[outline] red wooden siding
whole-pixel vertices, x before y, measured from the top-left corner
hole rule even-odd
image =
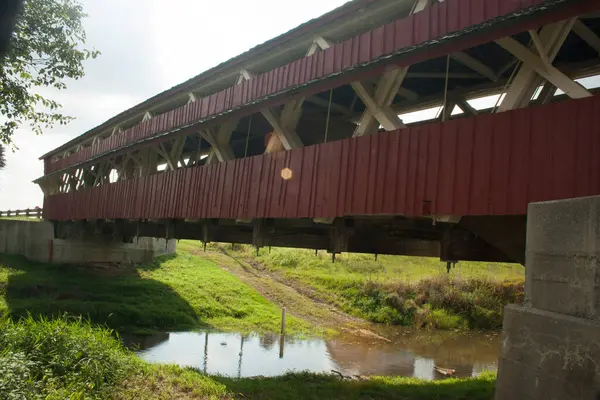
[[[421,44],[516,11],[545,2],[542,0],[446,0],[410,17],[398,20],[335,45],[325,51],[303,58],[260,75],[253,79],[234,86],[143,122],[123,132],[48,165],[46,174],[86,161],[93,157],[162,132],[197,122],[227,111],[239,108],[273,95],[330,75],[339,73],[361,64],[409,47]],[[569,8],[535,19],[530,19],[505,27],[501,30],[455,41],[443,48],[439,47],[427,52],[410,53],[398,61],[398,65],[408,65],[485,43],[499,37],[524,31],[540,25],[574,16],[589,10],[600,8],[600,0],[587,0],[576,3]]]
[[[430,124],[393,132],[388,132],[231,161],[215,165],[185,169],[44,198],[44,217],[53,220],[111,218],[306,218],[388,214],[411,216],[434,215],[494,215],[525,214],[529,202],[600,194],[600,95],[590,98],[507,112]],[[280,173],[286,167],[292,171],[291,179],[283,180]]]

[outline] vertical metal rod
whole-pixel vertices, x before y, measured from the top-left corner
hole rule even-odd
[[[442,121],[445,121],[447,112],[446,108],[447,106],[447,98],[448,88],[449,74],[450,60],[450,56],[448,53],[447,58],[446,69],[445,82],[444,97],[444,101],[442,111]]]
[[[505,93],[509,85],[511,84],[514,77],[521,64],[521,62],[517,62],[511,74],[499,96],[491,112],[493,114],[496,110],[500,103],[500,101],[502,97]]]
[[[332,100],[333,89],[330,89],[330,91],[328,107],[326,122],[325,132],[324,143],[328,142],[327,141],[330,118],[330,115]]]
[[[251,130],[252,122],[252,115],[250,115],[249,120],[247,135],[246,139],[244,155],[244,158],[247,157],[248,146],[249,144],[249,139]]]

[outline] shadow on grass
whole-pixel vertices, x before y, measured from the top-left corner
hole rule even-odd
[[[236,379],[217,377],[211,377],[226,386],[229,392],[244,399],[272,399],[277,400],[308,399],[378,399],[431,400],[435,399],[444,400],[492,400],[494,395],[495,379],[492,374],[486,374],[478,378],[468,379],[451,379],[439,381],[422,381],[410,378],[394,377],[380,377],[364,380],[341,380],[337,377],[330,375],[306,373],[291,373],[286,375],[272,378]]]
[[[161,256],[152,263],[142,266],[113,266],[109,267],[88,265],[84,266],[68,265],[61,266],[31,262],[20,256],[0,255],[0,265],[11,269],[5,287],[5,299],[8,309],[7,314],[16,319],[25,315],[54,317],[66,314],[85,317],[95,324],[104,325],[121,332],[134,333],[132,332],[179,330],[188,329],[202,325],[192,306],[168,286],[155,280],[141,278],[139,271],[159,268],[161,263],[172,259],[174,255]],[[0,296],[3,291],[0,282]]]

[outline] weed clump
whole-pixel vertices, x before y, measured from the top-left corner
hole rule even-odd
[[[105,398],[114,386],[125,377],[132,365],[131,358],[107,329],[94,328],[80,319],[68,319],[64,318],[51,320],[28,317],[15,322],[8,320],[0,321],[0,399],[28,399]]]
[[[503,308],[508,303],[522,303],[524,292],[524,282],[520,280],[503,282],[480,278],[465,279],[446,276],[438,276],[424,279],[412,284],[404,282],[393,284],[368,281],[364,283],[353,302],[371,321],[440,329],[496,329],[502,326]],[[381,318],[382,310],[391,309],[385,312],[386,318]]]

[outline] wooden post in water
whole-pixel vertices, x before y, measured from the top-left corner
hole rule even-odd
[[[279,358],[283,358],[284,352],[284,343],[285,337],[282,333],[282,335],[280,335],[280,339],[279,346],[280,344],[279,353]]]
[[[282,308],[281,327],[281,335],[285,335],[286,325],[286,308],[284,307]]]
[[[283,358],[284,350],[285,331],[286,329],[286,307],[282,308],[281,326],[280,343],[280,347],[279,358]]]

